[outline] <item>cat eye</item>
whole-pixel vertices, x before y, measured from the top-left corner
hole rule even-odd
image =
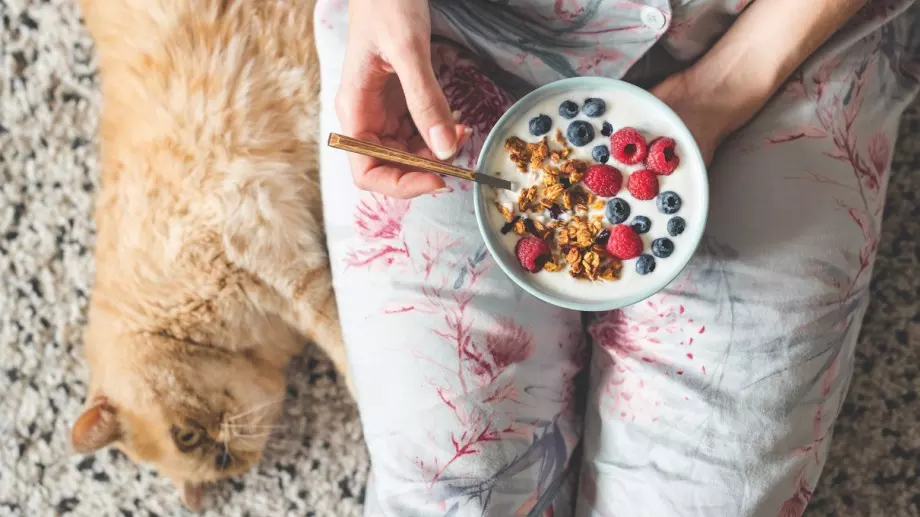
[[[181,452],[186,452],[200,445],[205,435],[205,429],[199,424],[191,420],[187,420],[185,426],[172,426],[171,430],[173,440]]]

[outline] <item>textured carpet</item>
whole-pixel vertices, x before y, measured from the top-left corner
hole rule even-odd
[[[92,45],[70,0],[0,0],[0,335],[0,515],[169,516],[182,514],[169,483],[147,470],[139,469],[117,453],[104,452],[90,458],[70,455],[67,432],[84,396],[86,372],[78,351],[93,268],[91,210],[99,166],[94,145],[99,102]],[[875,271],[874,296],[861,337],[855,380],[837,429],[828,465],[807,516],[920,516],[920,402],[917,370],[920,365],[920,205],[920,103],[905,118],[884,224],[885,234]],[[330,366],[310,349],[293,367],[284,433],[257,471],[212,493],[208,515],[245,515],[358,516],[368,464],[355,409],[329,375]]]

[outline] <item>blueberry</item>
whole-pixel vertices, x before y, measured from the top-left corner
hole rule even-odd
[[[686,226],[685,221],[682,217],[676,216],[667,221],[667,231],[669,235],[673,236],[677,236],[683,233]]]
[[[663,258],[667,258],[674,252],[674,242],[667,238],[659,238],[652,241],[651,250],[656,257]]]
[[[638,274],[643,275],[647,275],[655,270],[656,264],[654,257],[647,254],[643,254],[637,259],[636,266],[636,270]]]
[[[666,191],[659,194],[656,201],[657,206],[660,212],[666,214],[674,214],[680,210],[682,201],[680,197],[674,191]]]
[[[593,126],[589,123],[584,121],[576,120],[571,123],[568,127],[566,135],[569,141],[574,145],[578,147],[585,146],[595,138]]]
[[[579,109],[578,105],[572,101],[568,100],[561,103],[559,107],[559,115],[566,119],[571,119],[575,117],[578,113]]]
[[[552,121],[550,117],[544,114],[540,114],[529,121],[529,130],[532,135],[537,136],[541,136],[549,132],[552,127]]]
[[[503,235],[507,234],[512,230],[514,226],[521,218],[520,216],[515,216],[512,221],[506,223],[501,227],[500,231]]]
[[[613,128],[611,124],[610,123],[605,121],[602,125],[602,128],[600,132],[603,136],[607,137],[611,136],[613,132]]]
[[[594,243],[602,246],[606,245],[609,239],[610,235],[610,231],[608,229],[604,229],[599,232],[595,238]]]
[[[594,160],[600,163],[607,163],[610,157],[610,153],[608,148],[604,145],[599,145],[594,147],[592,151],[592,156]]]
[[[526,232],[532,235],[537,235],[536,227],[533,220],[528,218],[523,218],[524,228]]]
[[[644,216],[636,216],[633,220],[631,226],[634,231],[638,234],[642,234],[646,233],[650,230],[651,226],[651,222],[649,218]]]
[[[598,117],[604,114],[606,107],[606,103],[601,99],[593,98],[586,99],[583,107],[583,111],[587,116],[592,117]]]
[[[621,198],[613,198],[607,202],[605,213],[608,220],[611,224],[619,224],[625,221],[629,217],[631,209],[628,203]]]

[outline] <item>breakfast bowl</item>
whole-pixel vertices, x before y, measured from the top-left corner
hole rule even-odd
[[[486,139],[479,156],[477,171],[514,182],[517,190],[504,190],[477,183],[474,187],[475,213],[484,242],[501,269],[521,288],[545,302],[565,308],[584,311],[607,311],[631,305],[650,297],[673,281],[691,260],[705,229],[709,199],[706,165],[691,133],[675,112],[649,92],[625,82],[608,78],[581,77],[562,80],[540,87],[522,98],[503,114]]]

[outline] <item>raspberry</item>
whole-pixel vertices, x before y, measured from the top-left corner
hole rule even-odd
[[[630,127],[626,127],[619,130],[612,135],[610,139],[611,145],[610,145],[613,156],[622,163],[629,165],[641,163],[647,157],[647,145],[645,139],[636,129]]]
[[[585,185],[596,195],[602,197],[610,197],[616,194],[620,189],[622,185],[622,175],[617,169],[611,166],[603,164],[596,164],[589,167],[582,180]]]
[[[654,139],[649,146],[648,154],[645,164],[647,169],[659,175],[669,175],[673,173],[680,163],[680,159],[675,153],[676,142],[671,138],[665,137]]]
[[[628,177],[627,188],[634,198],[640,200],[651,200],[658,194],[659,188],[658,179],[654,174],[647,170],[640,170],[634,172]]]
[[[528,236],[519,240],[515,248],[516,255],[522,267],[526,270],[533,273],[539,272],[549,255],[549,249],[546,243],[538,237]]]
[[[610,236],[607,242],[606,247],[607,252],[616,258],[623,260],[634,258],[640,255],[643,249],[643,244],[639,236],[627,225],[616,225],[611,230]]]

